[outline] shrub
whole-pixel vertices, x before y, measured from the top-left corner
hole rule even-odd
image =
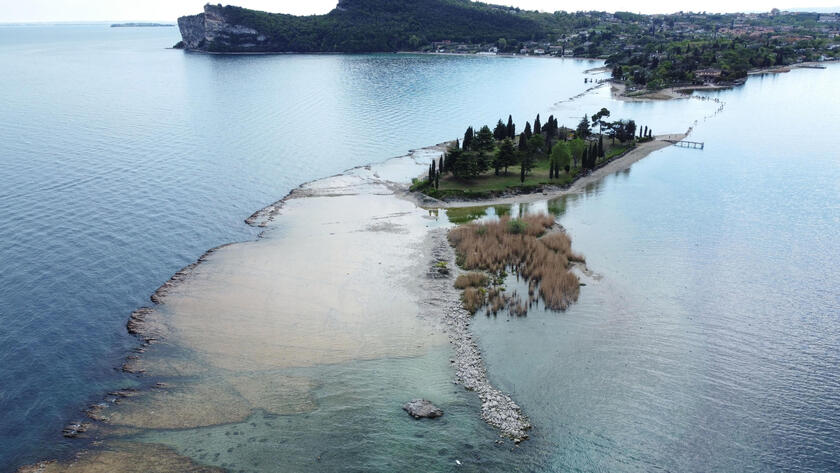
[[[454,286],[458,289],[464,289],[468,287],[484,287],[488,285],[490,281],[489,277],[483,273],[477,272],[470,272],[458,276],[455,281]]]
[[[527,223],[519,219],[511,219],[508,223],[508,231],[513,234],[520,234],[524,233],[527,227]]]
[[[464,291],[462,297],[463,307],[472,314],[473,314],[480,308],[484,306],[486,299],[486,292],[484,288],[467,287]]]

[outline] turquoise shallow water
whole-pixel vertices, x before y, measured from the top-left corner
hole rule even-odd
[[[832,143],[838,124],[837,68],[750,79],[746,88],[706,95],[726,101],[725,111],[710,119],[719,105],[697,100],[639,104],[610,102],[604,88],[572,103],[553,104],[584,91],[581,73],[593,62],[391,55],[215,57],[164,50],[178,38],[175,30],[112,30],[104,26],[0,27],[0,119],[0,210],[0,322],[0,426],[0,469],[73,451],[59,436],[60,427],[107,390],[133,382],[113,370],[134,342],[124,331],[126,316],[172,273],[214,245],[256,236],[241,220],[303,182],[457,136],[465,124],[490,123],[512,112],[519,123],[547,110],[569,124],[607,104],[617,117],[633,117],[657,131],[682,131],[698,120],[694,138],[708,143],[703,152],[667,148],[575,198],[551,204],[602,281],[583,288],[580,303],[564,314],[532,312],[525,320],[479,319],[474,325],[494,382],[512,394],[535,423],[534,438],[516,451],[491,447],[495,433],[475,418],[476,398],[449,387],[445,375],[419,384],[396,373],[440,365],[447,353],[432,352],[422,359],[371,361],[322,367],[318,377],[336,380],[314,390],[322,411],[276,418],[257,412],[247,422],[191,431],[146,432],[144,440],[168,444],[201,461],[269,472],[284,464],[311,470],[318,455],[323,470],[445,470],[461,458],[467,470],[582,471],[757,471],[776,470],[837,471],[840,439],[838,374],[840,338],[836,236],[840,227],[840,161]],[[372,429],[340,424],[341,419],[371,419],[359,399],[370,399],[373,411],[382,413],[422,386],[443,397],[449,411],[442,429],[432,432],[400,415],[378,415]],[[239,449],[218,451],[235,431],[245,436]],[[346,406],[334,395],[360,386]],[[351,437],[338,438],[329,429],[336,424]],[[249,444],[277,442],[270,452]]]

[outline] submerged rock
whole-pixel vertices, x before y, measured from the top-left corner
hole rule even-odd
[[[403,409],[416,419],[425,418],[435,418],[443,415],[443,411],[427,400],[423,399],[415,399],[403,405]]]
[[[90,423],[77,422],[69,424],[62,430],[62,436],[69,438],[75,438],[87,431],[90,426]]]

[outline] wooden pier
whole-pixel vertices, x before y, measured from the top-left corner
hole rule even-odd
[[[682,140],[679,141],[675,140],[666,140],[668,141],[676,146],[681,147],[688,148],[704,150],[704,142],[697,142]]]

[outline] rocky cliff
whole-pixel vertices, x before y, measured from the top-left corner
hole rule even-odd
[[[231,22],[226,15],[226,9],[220,5],[214,5],[206,4],[202,14],[190,16],[185,16],[178,19],[178,25],[183,39],[179,46],[188,50],[257,52],[266,50],[266,36],[259,33],[256,29]]]

